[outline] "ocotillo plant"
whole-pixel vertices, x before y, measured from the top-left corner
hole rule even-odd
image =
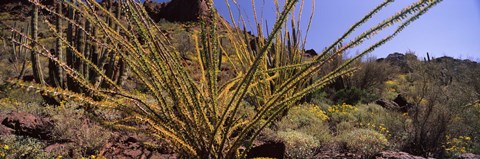
[[[256,52],[248,48],[246,34],[238,34],[223,23],[221,23],[227,30],[226,36],[233,47],[233,52],[225,52],[219,40],[220,34],[217,27],[219,18],[211,1],[207,2],[211,12],[209,17],[202,17],[202,30],[194,35],[197,42],[196,53],[202,79],[194,81],[190,73],[182,64],[180,54],[170,43],[155,23],[150,19],[141,4],[134,0],[120,0],[124,17],[120,19],[99,4],[94,0],[73,0],[65,3],[71,8],[75,8],[79,15],[100,31],[99,36],[93,36],[74,20],[67,20],[73,26],[80,27],[79,31],[83,31],[85,36],[95,44],[102,47],[105,53],[117,55],[110,58],[121,57],[141,84],[145,86],[153,100],[147,100],[121,88],[112,77],[106,74],[103,69],[94,63],[74,46],[58,34],[56,30],[52,29],[74,56],[89,67],[111,87],[111,89],[100,89],[78,71],[58,59],[42,46],[37,53],[50,59],[64,69],[66,75],[84,89],[84,95],[67,90],[19,81],[10,81],[18,86],[37,89],[53,96],[61,95],[74,101],[85,103],[98,109],[112,109],[128,114],[125,118],[114,121],[99,121],[113,128],[141,132],[160,139],[170,141],[172,148],[183,158],[245,158],[255,139],[262,130],[273,122],[283,112],[292,106],[305,95],[321,88],[337,77],[350,74],[354,70],[348,65],[393,38],[408,25],[440,1],[432,0],[422,0],[409,6],[361,34],[335,51],[332,50],[375,14],[393,1],[388,0],[381,4],[356,23],[337,40],[325,49],[319,56],[308,62],[291,63],[283,60],[291,60],[296,58],[282,58],[283,55],[276,56],[268,55],[274,43],[285,29],[288,19],[295,19],[291,14],[299,0],[286,0],[271,30]],[[399,25],[395,31],[331,71],[316,78],[307,87],[297,87],[299,83],[313,78],[322,67],[335,59],[343,52],[360,44],[384,29],[398,23]],[[242,113],[247,96],[266,83],[275,80],[277,86],[273,87],[268,94],[262,96],[262,102],[258,102],[258,110],[252,115]],[[232,61],[238,67],[236,77],[228,80],[226,86],[220,86],[218,81],[222,57],[227,54],[234,54],[242,60]],[[280,44],[276,47],[290,44],[288,53],[293,54],[304,48],[294,48],[302,45],[292,46],[296,40],[290,38],[292,42]],[[279,58],[275,61],[285,65],[267,65],[271,57]],[[39,4],[35,4],[65,19],[69,19]],[[281,71],[292,71],[282,74],[281,80],[276,76]],[[240,147],[245,147],[245,151],[240,151]],[[98,98],[85,95],[90,94]]]

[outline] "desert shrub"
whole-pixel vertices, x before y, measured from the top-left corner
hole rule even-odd
[[[286,131],[293,130],[305,133],[305,134],[313,136],[319,143],[323,143],[331,139],[331,135],[327,123],[328,117],[325,112],[315,105],[311,104],[306,104],[297,106],[290,110],[289,110],[288,114],[282,120],[277,123],[277,131]]]
[[[342,122],[354,122],[358,119],[355,116],[355,114],[358,110],[359,109],[354,106],[349,104],[347,104],[343,103],[345,104],[340,104],[329,106],[327,110],[327,115],[329,116],[330,120],[331,123],[336,124]]]
[[[412,121],[408,116],[408,114],[404,114],[397,112],[387,110],[380,106],[375,104],[361,104],[356,106],[352,106],[344,105],[346,106],[337,105],[329,109],[332,112],[337,112],[331,114],[337,119],[336,121],[332,120],[337,134],[342,134],[350,132],[356,129],[366,129],[378,132],[385,136],[390,142],[386,145],[388,149],[400,149],[406,145],[412,125]]]
[[[29,113],[40,116],[48,116],[48,111],[46,111],[41,103],[31,102],[27,101],[27,102],[20,100],[22,99],[8,98],[1,98],[0,101],[0,108],[1,106],[0,112],[8,113],[11,112],[24,112]]]
[[[349,77],[349,83],[354,87],[371,92],[378,95],[383,87],[382,88],[383,83],[389,79],[393,78],[399,71],[397,67],[391,65],[385,61],[379,61],[374,57],[368,57],[366,60],[359,63],[359,70]]]
[[[359,105],[358,110],[355,115],[358,120],[358,126],[362,128],[375,130],[383,134],[391,141],[389,146],[393,149],[399,149],[405,146],[410,130],[412,126],[412,121],[408,114],[409,113],[404,113],[396,112],[385,109],[379,105],[373,104],[367,105]]]
[[[328,117],[324,111],[320,109],[317,105],[311,104],[303,104],[295,107],[289,110],[288,114],[281,119],[276,125],[275,132],[271,132],[269,133],[272,137],[273,140],[279,141],[285,143],[287,147],[288,155],[293,158],[310,158],[314,153],[316,148],[318,148],[332,139],[332,136],[327,124]]]
[[[341,122],[335,125],[335,129],[337,134],[341,134],[343,132],[348,132],[353,130],[356,129],[356,125],[358,125],[354,122],[348,121],[341,121]]]
[[[42,103],[43,101],[42,97],[37,92],[29,90],[15,88],[11,88],[8,84],[2,84],[4,85],[0,85],[0,99],[2,99],[20,101],[24,103]],[[8,105],[8,103],[3,103],[6,105]]]
[[[293,130],[289,130],[285,131],[281,131],[277,132],[277,139],[286,144],[287,152],[288,157],[293,158],[310,158],[314,155],[315,149],[319,147],[320,143],[318,139],[317,140],[314,136],[298,131]]]
[[[0,158],[55,158],[56,156],[48,153],[44,151],[45,144],[42,142],[38,140],[33,138],[20,136],[10,135],[1,135],[0,138]]]
[[[450,127],[452,133],[453,132],[462,132],[455,135],[466,136],[470,136],[471,138],[469,150],[471,150],[471,152],[476,154],[480,154],[480,103],[474,103],[476,104],[468,105],[466,108],[462,113],[457,115],[459,117],[453,117],[459,119],[460,122],[455,122],[455,127]]]
[[[340,104],[344,103],[352,105],[354,105],[358,103],[367,103],[371,102],[376,99],[378,99],[378,97],[373,94],[372,94],[365,90],[354,87],[353,88],[349,88],[343,89],[336,91],[334,96],[333,99],[336,102],[334,103]]]
[[[344,81],[345,81],[346,88],[352,96],[356,96],[357,100],[353,100],[353,102],[342,101],[351,104],[355,104],[359,102],[369,103],[381,96],[385,87],[384,86],[384,82],[389,80],[393,78],[397,75],[399,71],[397,67],[391,65],[385,61],[379,61],[374,57],[369,57],[365,60],[357,63],[358,70],[350,76],[346,77]],[[349,99],[349,97],[344,95],[345,99]]]
[[[75,109],[75,107],[71,106],[55,108],[50,108],[50,115],[53,120],[55,124],[54,126],[53,133],[54,140],[72,143],[73,151],[72,157],[77,158],[84,156],[88,156],[94,154],[99,154],[96,151],[100,149],[106,142],[110,138],[111,132],[102,127],[96,123],[87,118],[87,117],[83,110],[79,109]]]
[[[96,150],[99,150],[105,143],[109,139],[111,132],[100,126],[96,123],[91,121],[86,115],[82,109],[78,109],[78,103],[67,103],[62,107],[57,107],[46,105],[41,105],[37,103],[29,103],[10,98],[2,98],[0,101],[1,112],[9,112],[13,111],[18,112],[25,112],[40,116],[48,117],[53,120],[52,138],[51,142],[68,143],[68,151],[54,151],[47,154],[53,156],[70,156],[75,158],[79,158],[83,156],[88,156],[92,154],[97,154]],[[13,148],[17,151],[9,151],[10,155],[19,156],[31,155],[26,158],[34,157],[32,158],[45,158],[43,157],[35,157],[37,151],[43,151],[46,143],[37,139],[26,137],[19,137],[12,136],[4,138],[4,142],[8,143],[10,147],[17,147],[22,144],[26,144],[25,147]],[[113,117],[113,112],[108,114],[102,114],[102,117],[111,120],[119,117]],[[15,142],[20,142],[15,144],[11,144]],[[37,155],[45,155],[41,153]]]
[[[444,146],[445,148],[447,157],[453,157],[458,156],[465,153],[473,151],[471,150],[472,138],[468,136],[449,137],[451,136],[447,135],[446,138],[447,141]]]
[[[386,137],[382,134],[374,130],[364,129],[357,129],[352,131],[343,133],[344,134],[339,135],[339,141],[343,142],[348,150],[352,152],[360,154],[365,158],[369,158],[383,150],[388,145],[388,141]]]

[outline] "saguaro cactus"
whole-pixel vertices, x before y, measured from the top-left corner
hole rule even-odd
[[[108,88],[115,84],[122,85],[127,78],[127,65],[118,53],[99,45],[94,39],[88,37],[100,37],[103,35],[98,35],[96,30],[98,26],[87,18],[82,16],[82,11],[72,7],[78,1],[71,1],[70,5],[61,0],[56,0],[54,9],[56,18],[54,18],[55,24],[54,28],[49,28],[55,32],[56,39],[54,48],[50,49],[50,53],[56,58],[49,58],[48,65],[48,80],[44,77],[39,57],[42,53],[37,50],[46,48],[42,44],[38,43],[38,23],[40,5],[38,5],[39,0],[34,0],[32,7],[32,16],[27,35],[31,35],[32,42],[30,44],[31,48],[30,53],[34,78],[37,83],[54,87],[58,87],[79,93],[84,92],[84,88],[74,81],[72,75],[67,76],[68,72],[61,67],[62,62],[63,63],[84,78],[89,80],[96,88],[101,87]],[[109,11],[115,14],[115,18],[121,20],[122,12],[122,2],[109,0],[107,6]],[[118,33],[121,30],[118,24],[111,22],[111,18],[106,17],[110,27],[115,29]],[[52,104],[58,104],[60,99],[49,98],[45,96],[46,102]],[[68,6],[68,14],[63,18],[63,13],[64,5]],[[98,69],[94,70],[92,66],[85,62],[85,59],[96,65]],[[67,26],[65,36],[63,25],[64,18],[66,18]],[[106,81],[113,81],[114,83],[105,82],[106,78],[110,78]],[[13,43],[15,49],[15,45],[23,42]],[[27,36],[21,36],[26,40]],[[23,72],[19,77],[23,76]],[[64,35],[66,40],[63,39]]]
[[[71,44],[69,45],[74,46],[74,26],[72,23],[68,23],[66,35],[67,37],[67,41]],[[74,61],[75,57],[74,57],[72,48],[68,47],[67,46],[66,53],[66,63],[70,68],[74,68]],[[75,83],[74,82],[72,78],[67,76],[67,87],[69,90],[76,91]],[[69,7],[68,10],[68,19],[73,20],[75,19],[75,9],[71,7]]]
[[[22,79],[24,76],[26,70],[27,60],[25,56],[23,55],[27,55],[28,51],[24,46],[27,46],[28,41],[26,37],[20,35],[16,32],[12,32],[12,34],[10,38],[12,40],[11,44],[12,50],[12,61],[14,65],[16,73],[17,71],[18,73],[17,79]],[[28,23],[26,27],[21,29],[20,33],[25,33],[26,35],[30,34],[30,24],[29,25]],[[20,69],[19,70],[18,63],[21,62],[22,64]],[[17,26],[15,22],[14,26],[14,28]],[[21,57],[21,59],[18,58]],[[18,41],[18,45],[17,44]],[[18,50],[17,47],[18,46]]]

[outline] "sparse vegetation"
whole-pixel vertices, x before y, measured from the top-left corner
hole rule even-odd
[[[345,133],[340,135],[340,141],[344,143],[345,143],[346,146],[348,150],[361,154],[364,158],[369,158],[373,156],[383,150],[388,145],[388,141],[386,137],[382,134],[374,130],[366,129],[357,129]]]

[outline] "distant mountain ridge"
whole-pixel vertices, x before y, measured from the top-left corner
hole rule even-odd
[[[409,65],[408,61],[417,60],[421,60],[425,62],[443,63],[448,65],[457,70],[461,67],[480,67],[480,63],[467,59],[457,59],[452,57],[446,56],[439,57],[437,58],[428,56],[423,59],[418,59],[418,58],[415,54],[407,53],[401,53],[395,52],[388,55],[384,58],[381,58],[377,59],[377,62],[384,61],[389,63],[400,68],[402,72],[407,73],[413,71],[413,69]]]

